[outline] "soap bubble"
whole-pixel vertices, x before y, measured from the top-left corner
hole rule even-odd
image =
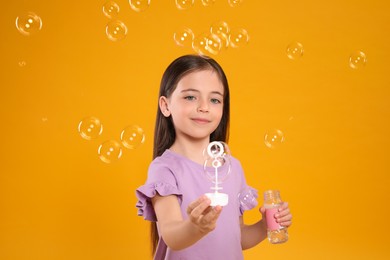
[[[192,43],[192,49],[197,53],[200,55],[208,55],[209,53],[209,51],[207,49],[207,35],[204,33],[200,33],[202,34],[197,35],[194,39]]]
[[[217,55],[218,55],[223,45],[222,41],[218,35],[213,33],[206,36],[206,50],[212,54]]]
[[[194,0],[175,0],[176,6],[177,8],[181,10],[185,10],[191,8],[194,4]]]
[[[19,67],[25,67],[27,65],[26,61],[23,60],[18,62]]]
[[[143,144],[145,140],[145,136],[144,132],[142,128],[136,125],[130,125],[122,130],[121,135],[120,134],[121,141],[124,146],[129,149],[134,149]]]
[[[103,6],[103,11],[104,15],[110,19],[111,19],[117,16],[120,10],[120,8],[118,4],[116,2],[112,1],[107,1]]]
[[[295,60],[302,57],[304,52],[303,46],[301,43],[297,42],[292,42],[292,43],[288,45],[286,50],[288,58],[292,60]]]
[[[109,40],[114,41],[119,41],[125,38],[127,34],[127,29],[126,25],[122,22],[118,20],[116,20],[108,23],[106,27],[106,34]]]
[[[230,28],[227,22],[223,21],[216,21],[218,22],[214,22],[210,27],[210,32],[213,33],[218,34],[216,33],[221,32],[228,35],[230,31]]]
[[[115,140],[110,140],[101,144],[98,148],[98,155],[101,160],[106,163],[111,163],[116,161],[120,159],[122,155],[122,149],[120,143]]]
[[[204,33],[202,33],[194,38],[192,45],[193,50],[199,54],[200,55],[211,55],[209,54],[217,55],[220,51],[223,45],[224,44],[220,38],[217,34],[209,33],[210,34]]]
[[[232,7],[236,7],[240,5],[242,5],[240,4],[244,1],[242,0],[228,0],[229,5]]]
[[[367,61],[367,59],[365,53],[361,51],[356,51],[350,55],[349,62],[349,66],[353,69],[359,69],[364,67]]]
[[[214,4],[216,0],[202,0],[202,5],[206,7],[210,6]]]
[[[215,34],[221,39],[222,43],[222,47],[227,48],[229,45],[229,36],[230,28],[228,24],[224,21],[218,21],[214,23],[213,23],[210,28],[210,32],[213,34]]]
[[[34,34],[42,29],[42,21],[40,17],[34,13],[32,12],[28,12],[28,13],[17,17],[16,20],[16,27],[21,34],[28,36]]]
[[[249,39],[249,37],[248,33],[245,29],[241,28],[236,28],[238,29],[232,29],[232,30],[229,35],[229,42],[231,47],[238,48],[244,46],[248,43]]]
[[[210,143],[203,153],[205,159],[204,164],[204,173],[208,179],[210,181],[215,184],[222,184],[228,177],[231,171],[231,156],[229,148],[226,143],[222,142],[215,141]]]
[[[174,33],[174,39],[177,45],[185,47],[191,47],[194,39],[194,34],[191,29],[186,27],[182,27]]]
[[[101,122],[98,118],[91,116],[93,117],[87,117],[81,120],[78,125],[78,131],[82,138],[86,139],[87,140],[91,140],[96,138],[101,135],[101,134],[103,130],[103,126]]]
[[[130,7],[135,11],[138,12],[142,12],[148,9],[150,5],[150,0],[129,0]]]
[[[264,142],[267,147],[270,148],[274,149],[281,145],[284,141],[284,135],[282,131],[278,129],[274,129],[267,132],[266,133],[264,137]]]
[[[243,189],[238,195],[238,199],[240,204],[243,209],[243,210],[247,210],[251,209],[255,206],[257,205],[257,193],[252,189],[248,187],[248,188]]]

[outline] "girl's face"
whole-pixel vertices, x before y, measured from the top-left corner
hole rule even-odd
[[[203,70],[190,73],[182,78],[178,83],[177,87],[169,98],[164,97],[160,97],[160,108],[165,117],[171,116],[176,132],[176,138],[205,139],[209,140],[209,136],[218,126],[222,117],[223,111],[223,106],[224,88],[216,73],[211,70]]]

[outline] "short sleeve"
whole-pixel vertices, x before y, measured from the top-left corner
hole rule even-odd
[[[171,169],[167,166],[157,162],[159,161],[153,161],[149,168],[148,173],[148,178],[145,184],[139,187],[136,191],[136,196],[138,200],[136,204],[138,211],[138,216],[143,216],[145,220],[153,221],[157,221],[156,215],[151,202],[151,199],[158,194],[161,196],[177,195],[180,204],[182,200],[182,192],[178,188],[176,179]]]

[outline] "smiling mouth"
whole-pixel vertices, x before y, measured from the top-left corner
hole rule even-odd
[[[192,120],[196,122],[197,123],[201,124],[205,124],[210,122],[210,120],[199,118],[193,118]]]

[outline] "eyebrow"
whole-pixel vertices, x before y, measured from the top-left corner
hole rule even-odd
[[[180,92],[182,93],[194,91],[192,92],[200,92],[199,90],[190,88],[191,89],[185,89]],[[217,91],[213,91],[210,93],[219,95],[223,97],[224,96],[221,92]]]

